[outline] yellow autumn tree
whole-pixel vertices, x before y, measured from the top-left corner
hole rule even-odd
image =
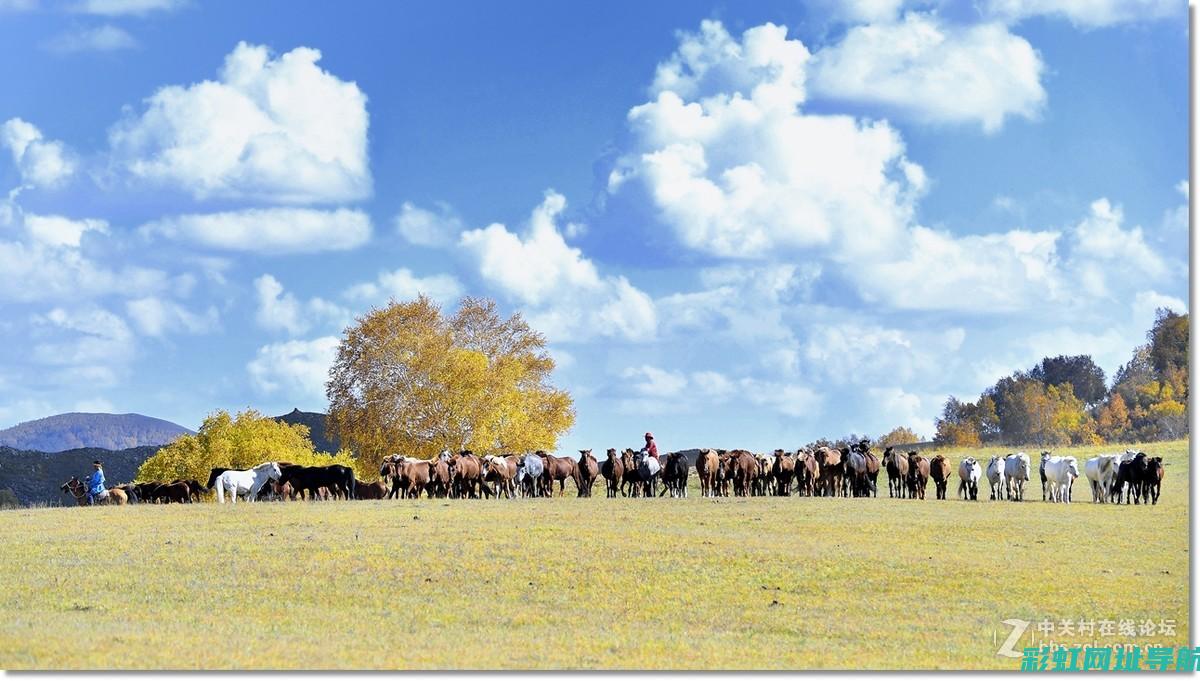
[[[490,299],[464,298],[453,316],[446,316],[432,300],[422,296],[411,302],[394,302],[360,317],[343,335],[326,387],[329,401],[328,429],[341,442],[353,449],[362,466],[377,468],[382,458],[395,452],[429,459],[442,449],[470,449],[479,453],[554,450],[558,437],[575,423],[571,396],[548,383],[555,365],[545,348],[545,337],[530,328],[519,314],[503,319]]]
[[[281,423],[252,409],[230,415],[227,411],[219,410],[209,415],[195,435],[183,435],[164,447],[142,464],[137,475],[137,481],[185,479],[195,479],[205,482],[212,468],[219,467],[238,469],[246,469],[267,461],[281,461],[310,466],[339,464],[353,467],[354,463],[347,449],[334,456],[315,451],[306,425]]]

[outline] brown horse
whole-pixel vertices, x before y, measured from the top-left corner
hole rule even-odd
[[[580,450],[581,455],[577,463],[579,487],[578,492],[578,496],[583,497],[590,497],[595,480],[599,474],[599,467],[596,459],[592,454],[592,450]]]
[[[701,450],[696,460],[696,467],[701,486],[702,496],[707,497],[715,496],[719,469],[720,465],[719,457],[716,451],[712,449]]]
[[[842,457],[842,453],[839,449],[832,447],[821,447],[817,451],[815,456],[820,467],[820,479],[824,481],[822,488],[825,496],[838,496],[843,495],[844,462]]]
[[[556,480],[559,484],[559,496],[565,496],[565,481],[569,478],[574,481],[577,490],[582,487],[580,472],[576,461],[568,457],[556,457],[541,450],[535,453],[542,458],[544,466],[543,479],[543,488],[546,496],[553,496],[553,485]]]
[[[815,496],[820,492],[821,480],[820,465],[814,453],[807,451],[798,451],[797,456],[796,477],[798,494],[806,496]]]
[[[191,503],[191,491],[187,483],[181,480],[159,485],[152,491],[152,499],[157,503]]]
[[[632,449],[626,448],[621,455],[622,471],[620,487],[622,496],[638,496],[640,477],[634,458],[634,453]]]
[[[909,466],[907,457],[895,451],[893,447],[889,446],[885,448],[883,456],[883,463],[888,475],[889,497],[905,498],[907,494]]]
[[[355,498],[359,500],[377,500],[384,499],[388,493],[388,485],[381,480],[368,483],[356,479],[355,490]]]
[[[934,457],[930,463],[930,474],[935,484],[936,498],[940,500],[946,500],[948,483],[951,475],[951,467],[948,460],[943,455],[939,454]]]
[[[925,500],[925,492],[930,474],[930,460],[920,455],[915,450],[907,454],[909,472],[908,479],[909,497]]]
[[[64,493],[71,493],[78,506],[87,506],[87,488],[77,477],[73,477],[59,488]],[[126,505],[128,501],[128,495],[118,487],[111,487],[106,490],[107,494],[96,500],[97,505]]]
[[[469,450],[464,450],[454,455],[443,454],[440,458],[446,462],[450,473],[451,488],[456,496],[460,498],[479,498],[481,494],[482,475],[483,469],[482,460]]]
[[[775,486],[774,493],[778,496],[790,496],[793,480],[795,476],[796,461],[793,455],[781,449],[776,449],[773,454],[771,469],[771,479]]]
[[[607,459],[600,466],[600,472],[606,480],[606,486],[607,496],[610,498],[616,497],[620,491],[623,495],[621,488],[623,479],[625,473],[625,469],[623,461],[614,448],[607,449]]]
[[[506,456],[486,456],[483,460],[484,470],[483,483],[496,486],[492,493],[498,498],[502,492],[506,498],[514,498],[516,494],[515,481],[518,470],[518,457],[514,455]],[[492,489],[485,487],[485,492]]]
[[[732,482],[735,496],[751,496],[756,482],[761,474],[759,459],[751,452],[744,450],[735,450],[730,453],[729,466],[730,478]]]

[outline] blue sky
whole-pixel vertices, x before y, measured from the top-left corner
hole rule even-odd
[[[451,306],[460,294],[489,295],[549,336],[559,383],[575,395],[578,419],[561,448],[627,446],[652,429],[667,449],[697,446],[793,447],[816,438],[910,426],[927,436],[947,394],[972,398],[996,379],[1052,353],[1091,353],[1110,375],[1143,338],[1158,305],[1187,310],[1187,5],[1159,0],[923,2],[595,3],[289,3],[192,3],[169,0],[0,1],[0,181],[0,426],[68,410],[136,411],[194,426],[213,408],[323,409],[323,378],[342,326],[372,305],[425,292]]]

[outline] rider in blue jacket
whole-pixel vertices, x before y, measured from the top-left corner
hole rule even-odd
[[[93,462],[94,471],[87,479],[88,502],[90,506],[104,497],[107,493],[104,474],[101,462],[97,460]]]

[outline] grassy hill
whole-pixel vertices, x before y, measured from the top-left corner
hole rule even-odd
[[[61,414],[21,423],[0,431],[0,445],[21,450],[55,452],[83,448],[98,448],[114,450],[167,444],[180,435],[193,432],[175,423],[138,414],[76,413]]]
[[[1054,636],[1056,642],[1186,646],[1189,636],[1188,443],[1174,442],[1141,446],[1166,461],[1162,498],[1157,506],[1093,505],[1085,481],[1076,481],[1072,505],[1042,503],[1038,483],[1025,503],[931,499],[908,500],[878,499],[781,498],[689,499],[562,498],[504,501],[414,500],[26,509],[0,512],[0,575],[9,614],[0,620],[0,669],[380,668],[559,669],[582,668],[864,669],[949,668],[1017,670],[1021,660],[996,655],[1010,628],[1001,621],[1015,617],[1034,623],[1016,647],[1041,645],[1036,624],[1044,620],[1175,620],[1175,632],[1136,637]],[[1060,449],[1084,460],[1104,448]],[[983,452],[945,451],[956,468],[959,458]]]

